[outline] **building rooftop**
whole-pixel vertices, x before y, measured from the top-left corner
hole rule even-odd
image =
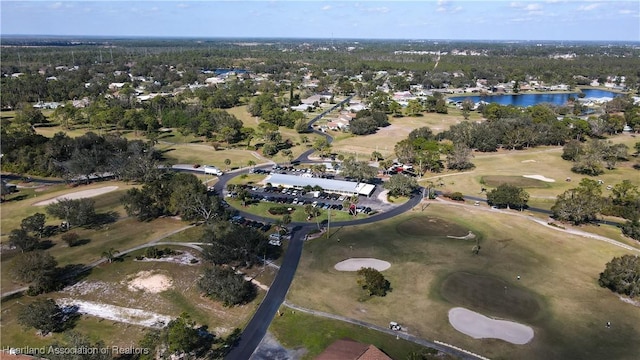
[[[319,186],[325,190],[330,192],[332,191],[346,193],[355,193],[369,196],[375,188],[375,185],[364,183],[330,179],[305,177],[285,174],[272,174],[264,181],[269,182],[275,186],[280,185],[292,187]]]

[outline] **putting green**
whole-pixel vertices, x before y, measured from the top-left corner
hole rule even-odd
[[[502,184],[506,184],[519,187],[526,188],[547,188],[551,186],[544,181],[532,178],[528,178],[523,176],[514,176],[492,175],[486,175],[481,178],[480,183],[490,187],[496,187]]]
[[[440,294],[448,301],[453,304],[473,309],[485,314],[528,322],[535,320],[541,312],[541,299],[534,293],[526,289],[492,276],[481,275],[465,272],[454,272],[447,276],[440,285]]]
[[[462,237],[468,235],[469,230],[454,223],[435,217],[421,216],[417,216],[408,219],[396,225],[397,232],[403,235],[416,236],[451,236]]]

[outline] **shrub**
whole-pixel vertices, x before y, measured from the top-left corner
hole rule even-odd
[[[64,242],[68,244],[69,247],[72,247],[78,244],[79,236],[78,234],[74,232],[69,232],[71,233],[66,233],[61,236],[61,238]]]
[[[284,206],[279,206],[277,207],[272,207],[268,209],[268,212],[273,215],[283,215],[288,214],[290,213],[289,208],[290,207]]]

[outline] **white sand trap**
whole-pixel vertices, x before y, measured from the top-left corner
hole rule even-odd
[[[465,240],[470,239],[475,239],[476,235],[471,231],[468,231],[470,232],[466,235],[461,237],[448,235],[447,237],[450,238],[457,239],[461,239]]]
[[[548,178],[542,175],[537,175],[523,175],[523,177],[528,178],[540,180],[546,182],[555,182],[555,180],[551,178]]]
[[[530,159],[528,160],[524,160],[520,162],[524,163],[531,163],[536,162],[536,160]]]
[[[41,206],[48,205],[64,199],[74,200],[84,198],[88,198],[98,196],[118,189],[118,186],[107,186],[107,187],[78,191],[73,193],[62,195],[51,199],[38,202],[33,205],[36,206]]]
[[[379,271],[383,271],[389,268],[391,265],[389,262],[377,259],[371,258],[351,258],[335,264],[334,268],[339,271],[357,271],[363,268],[371,267]]]
[[[173,285],[172,280],[168,277],[164,275],[160,274],[154,274],[149,271],[142,271],[136,274],[136,278],[129,282],[128,286],[129,290],[134,291],[141,290],[153,293],[158,293],[170,289]]]
[[[491,338],[501,339],[510,343],[522,345],[531,341],[534,336],[534,332],[531,327],[518,323],[510,321],[492,319],[481,314],[461,307],[451,308],[448,314],[450,324],[457,330],[476,339]]]
[[[67,298],[63,298],[56,301],[59,306],[78,306],[78,313],[85,314],[109,320],[149,327],[161,328],[167,325],[172,318],[168,316],[159,314],[153,312],[142,310],[89,301],[79,300]]]

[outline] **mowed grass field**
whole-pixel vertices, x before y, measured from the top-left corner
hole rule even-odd
[[[397,321],[412,335],[444,341],[494,359],[636,359],[640,351],[640,308],[622,301],[613,293],[598,286],[597,280],[606,263],[615,257],[629,252],[604,242],[577,236],[539,225],[519,215],[503,214],[472,206],[455,206],[433,203],[422,212],[415,210],[384,222],[339,229],[328,239],[321,238],[307,242],[287,300],[299,306],[342,315],[385,326],[391,321]],[[496,339],[476,340],[456,331],[448,322],[448,310],[457,306],[465,307],[489,316],[516,321],[531,326],[535,332],[534,340],[525,345],[515,345]],[[336,271],[333,267],[337,262],[353,257],[370,257],[388,261],[393,265],[382,273],[391,283],[392,291],[385,297],[374,297],[361,302],[355,273]],[[479,256],[471,253],[476,239],[453,239],[446,236],[465,236],[470,230],[475,234],[481,246]],[[609,330],[605,326],[607,320],[613,324]]]
[[[607,196],[610,192],[605,186],[612,185],[628,180],[640,187],[640,173],[632,167],[636,159],[632,157],[629,162],[619,162],[614,170],[605,170],[604,174],[594,177],[577,174],[570,171],[574,163],[561,159],[562,147],[538,147],[526,150],[502,150],[492,153],[474,153],[472,160],[476,168],[463,172],[444,172],[439,174],[427,173],[419,183],[424,186],[432,182],[436,184],[441,183],[445,184],[437,189],[447,191],[459,191],[466,195],[485,197],[479,192],[483,187],[489,190],[503,182],[523,187],[530,195],[529,205],[542,208],[549,209],[555,202],[557,195],[569,189],[577,187],[582,178],[586,178],[603,181],[603,196]],[[635,138],[626,133],[613,138],[613,142],[626,144],[632,148]],[[540,175],[553,180],[553,182],[524,178],[523,175]],[[572,181],[566,181],[568,177]],[[628,152],[633,153],[633,149]]]

